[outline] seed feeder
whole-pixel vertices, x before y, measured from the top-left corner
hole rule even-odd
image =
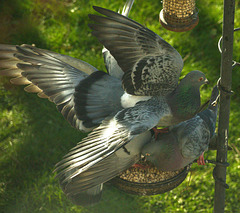
[[[145,170],[140,168],[129,168],[128,170],[120,174],[120,176],[116,177],[110,181],[117,188],[129,194],[138,195],[151,195],[162,194],[171,190],[175,188],[181,184],[185,179],[186,178],[191,167],[191,164],[184,168],[177,171],[171,172],[165,172],[159,171],[157,175],[162,178],[160,179],[162,180],[158,180],[151,177],[153,173],[153,167],[150,168]],[[141,180],[143,176],[145,181],[147,179],[149,180],[146,182]],[[135,169],[135,173],[130,170]]]
[[[178,32],[182,32],[187,31],[192,29],[197,25],[199,20],[198,15],[198,11],[196,7],[195,6],[195,0],[163,0],[163,8],[160,12],[159,16],[159,20],[162,26],[167,29],[173,31]]]

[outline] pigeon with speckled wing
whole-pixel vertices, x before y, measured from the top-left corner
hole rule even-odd
[[[171,100],[172,97],[178,100],[182,98],[184,104],[184,97],[173,94],[166,100],[166,97],[158,96],[145,101],[138,102],[134,107],[124,109],[118,112],[115,116],[106,118],[99,127],[98,127],[84,139],[65,156],[63,160],[56,165],[57,176],[59,179],[63,190],[74,203],[82,205],[88,205],[99,201],[102,188],[97,184],[102,184],[105,182],[118,175],[120,171],[123,171],[139,160],[141,151],[141,148],[151,140],[151,135],[149,129],[158,124],[159,120],[161,125],[169,125],[169,123],[179,121],[171,115],[171,109],[169,106],[167,101]],[[186,79],[192,79],[192,72],[182,80],[180,84],[186,86]],[[97,187],[99,191],[93,195],[88,192],[94,189],[93,187]],[[81,197],[88,198],[86,203],[81,202]],[[197,94],[199,99],[199,94],[193,89],[193,95]],[[172,102],[172,107],[180,103]],[[191,116],[190,113],[183,116]],[[184,105],[180,104],[179,109]],[[179,116],[180,121],[183,117]],[[177,90],[181,90],[181,86]],[[188,86],[192,88],[194,86]],[[186,90],[189,92],[192,90]],[[124,153],[121,155],[118,153]]]
[[[142,154],[157,167],[161,170],[166,171],[170,171],[177,170],[184,167],[192,162],[197,158],[201,156],[203,152],[207,150],[210,140],[214,134],[217,116],[217,104],[215,101],[218,95],[218,90],[216,85],[212,91],[210,103],[207,109],[199,113],[191,119],[187,120],[169,128],[170,129],[169,133],[159,135],[158,139],[153,138],[151,142],[145,145],[142,150]]]
[[[131,143],[138,137],[157,125],[166,126],[176,124],[193,116],[200,104],[200,96],[199,89],[202,84],[206,83],[206,76],[201,71],[193,71],[187,74],[177,86],[178,80],[183,65],[181,57],[177,51],[156,34],[129,18],[106,9],[94,7],[101,12],[109,17],[89,16],[93,19],[99,19],[100,24],[90,26],[101,31],[93,33],[99,36],[103,45],[107,48],[117,61],[124,73],[122,80],[98,70],[85,62],[71,57],[44,50],[28,45],[15,46],[11,45],[0,45],[0,75],[15,77],[11,82],[15,84],[30,84],[24,90],[36,93],[43,98],[47,98],[56,104],[58,109],[72,126],[78,129],[88,131],[97,126],[92,133],[69,152],[62,161],[57,164],[57,171],[62,185],[68,182],[64,190],[69,192],[67,188],[72,180],[107,159],[120,152],[128,153],[130,160],[138,142]],[[102,187],[92,184],[90,188],[86,189],[90,195],[96,195]],[[102,29],[106,29],[106,36],[101,33]],[[129,144],[133,144],[129,148],[125,149]],[[129,164],[121,167],[126,169]],[[109,71],[113,76],[115,71]]]
[[[153,88],[141,86],[141,91],[146,89],[146,93],[143,92],[141,96],[124,93],[121,97],[121,104],[123,108],[116,113],[106,118],[99,127],[96,128],[64,157],[56,166],[57,176],[60,180],[61,185],[64,186],[64,191],[68,192],[70,197],[74,184],[79,192],[84,192],[81,190],[87,190],[90,188],[81,188],[78,179],[80,180],[90,170],[109,159],[118,152],[125,150],[128,154],[130,159],[138,143],[136,139],[142,134],[146,133],[155,126],[170,126],[193,117],[200,104],[200,94],[199,89],[201,85],[207,83],[207,79],[203,73],[199,71],[192,71],[183,78],[179,84],[174,86],[170,84],[170,88],[167,94],[157,92],[158,95],[149,96],[150,92]],[[105,19],[100,19],[102,23],[91,28],[101,29],[106,27],[104,23],[111,23],[110,25],[115,27],[111,31],[110,36],[113,33],[118,34],[118,27],[122,28],[122,24],[127,30],[127,37],[135,38],[138,30],[128,31],[129,28],[136,29],[131,26],[138,26],[143,28],[143,26],[126,17],[106,9],[101,8],[97,8],[98,12],[100,11],[109,17]],[[157,41],[161,41],[158,45],[160,49],[160,55],[165,52],[168,54],[172,53],[171,57],[177,57],[179,56],[173,48],[168,49],[169,45],[157,36],[153,38],[158,38]],[[175,73],[175,67],[170,62],[168,68],[164,61],[166,69],[164,72],[169,69],[171,73]],[[145,34],[147,40],[152,39],[154,33],[145,28],[143,29],[149,33]],[[117,61],[125,73],[124,66],[121,66],[117,57],[112,53],[111,46],[106,46]],[[152,52],[156,54],[157,50],[152,49],[153,43],[146,52]],[[131,62],[133,57],[128,58],[129,55],[126,51],[125,60],[129,59]],[[152,76],[159,77],[157,71],[153,70]],[[133,53],[136,45],[133,41],[133,45],[129,44],[129,48],[133,46]],[[112,21],[116,22],[121,19],[121,23],[113,25]],[[133,145],[127,149],[125,149],[129,143]],[[96,182],[88,187],[96,187]],[[140,58],[143,62],[142,55],[135,55]],[[94,15],[93,19],[99,20]],[[160,67],[159,72],[164,71]],[[107,37],[109,32],[105,32]],[[153,90],[151,94],[156,94]],[[153,45],[157,46],[156,41]],[[102,42],[104,46],[106,44]],[[124,83],[124,75],[123,80]]]
[[[173,47],[152,31],[138,23],[122,15],[106,9],[94,6],[95,10],[105,16],[89,15],[89,16],[95,23],[88,25],[93,30],[92,34],[97,37],[100,42],[106,47],[117,61],[124,73],[122,80],[124,90],[128,93],[134,95],[145,95],[149,96],[156,95],[166,95],[176,88],[181,71],[183,67],[183,61],[181,56]]]

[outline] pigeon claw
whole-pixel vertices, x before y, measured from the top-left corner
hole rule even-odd
[[[170,132],[169,131],[168,127],[161,129],[159,129],[156,127],[153,128],[155,139],[157,140],[159,134],[162,134]]]
[[[205,161],[204,160],[204,151],[199,157],[197,161],[198,165],[206,165]]]

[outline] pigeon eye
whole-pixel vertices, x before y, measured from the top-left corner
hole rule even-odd
[[[200,77],[198,81],[201,81],[205,78],[202,77]]]

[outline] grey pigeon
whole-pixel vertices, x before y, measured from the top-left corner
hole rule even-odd
[[[98,12],[107,17],[95,15],[88,15],[95,23],[89,25],[93,30],[92,34],[97,37],[100,42],[106,47],[117,61],[124,73],[122,80],[123,88],[128,94],[144,96],[161,95],[165,95],[171,92],[176,88],[181,71],[183,67],[183,61],[181,56],[173,47],[152,31],[138,23],[122,15],[106,9],[94,6],[93,8]]]
[[[199,157],[203,157],[203,153],[207,150],[210,140],[214,135],[217,116],[217,104],[215,101],[218,95],[218,90],[216,85],[212,91],[211,99],[209,105],[207,109],[199,113],[192,118],[188,120],[171,127],[169,133],[159,135],[157,140],[152,139],[151,143],[146,144],[142,149],[142,153],[148,161],[151,161],[159,169],[163,171],[170,171],[177,170],[184,167],[192,162]]]
[[[65,192],[70,193],[68,186],[72,186],[71,181],[83,173],[95,168],[113,158],[117,160],[116,153],[127,153],[130,160],[115,169],[120,171],[126,169],[132,163],[139,143],[144,144],[148,139],[141,143],[141,135],[149,134],[148,130],[156,126],[169,126],[192,117],[200,104],[200,98],[199,87],[206,82],[205,75],[199,71],[193,71],[187,74],[178,86],[178,79],[183,66],[182,58],[176,50],[156,34],[134,21],[117,13],[102,8],[94,7],[99,11],[107,14],[109,18],[91,15],[91,19],[98,19],[102,24],[91,25],[92,28],[105,29],[104,35],[96,31],[92,33],[103,38],[102,44],[106,47],[117,61],[124,73],[122,80],[101,71],[83,61],[28,45],[0,45],[0,75],[16,77],[10,81],[15,84],[28,84],[25,91],[37,93],[41,98],[47,98],[56,104],[58,109],[72,126],[80,130],[87,131],[96,128],[89,136],[72,149],[57,166],[58,176]],[[88,199],[98,200],[101,188],[100,184],[117,174],[115,171],[112,176],[108,175],[100,182],[94,183],[88,188],[83,188],[90,195],[86,201],[91,203]],[[77,201],[77,196],[72,199]],[[115,163],[110,165],[114,167]]]
[[[56,165],[57,176],[59,179],[64,191],[70,196],[76,197],[86,190],[91,189],[113,177],[119,171],[123,169],[127,169],[133,162],[125,164],[122,157],[118,159],[116,153],[122,152],[130,156],[127,159],[133,159],[141,139],[141,135],[146,134],[150,134],[149,130],[156,126],[170,126],[193,117],[200,105],[200,94],[199,89],[201,85],[207,83],[207,79],[203,73],[199,71],[193,71],[187,74],[178,85],[178,80],[183,64],[182,59],[177,51],[160,37],[148,29],[136,22],[122,15],[103,8],[94,7],[98,12],[108,17],[90,15],[90,18],[99,24],[92,24],[89,26],[93,29],[93,33],[110,52],[117,61],[124,73],[122,80],[123,87],[125,92],[122,89],[121,103],[122,109],[103,120],[101,125],[94,130],[65,156],[63,160]],[[83,179],[91,170],[92,181],[81,183]],[[103,171],[111,167],[115,168],[111,177],[108,173],[105,176]],[[87,80],[98,72],[89,75],[83,82]],[[98,183],[94,175],[95,175],[101,180]],[[102,74],[104,78],[109,78],[107,74]],[[117,98],[109,95],[108,99]],[[143,144],[147,143],[149,139],[145,139]],[[95,171],[99,167],[99,173]],[[121,163],[115,163],[116,160]],[[96,91],[96,98],[98,91]]]

